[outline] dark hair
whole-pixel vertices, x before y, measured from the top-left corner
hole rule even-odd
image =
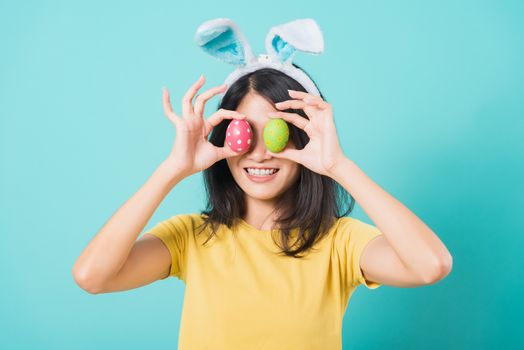
[[[316,242],[326,235],[335,220],[350,213],[355,203],[353,197],[331,178],[314,172],[300,164],[300,175],[295,183],[277,199],[276,208],[279,214],[275,224],[280,230],[280,244],[273,239],[284,255],[301,258],[300,254],[312,249]],[[226,160],[222,159],[204,170],[204,182],[207,194],[207,208],[200,213],[205,214],[201,233],[208,224],[213,228],[204,244],[216,234],[219,226],[224,224],[231,229],[246,212],[243,190],[238,185],[231,174]],[[291,77],[275,69],[263,68],[243,76],[230,86],[217,108],[236,110],[244,97],[252,91],[266,99],[272,104],[289,99],[288,89],[307,92],[303,86]],[[226,119],[213,128],[209,141],[213,144],[220,147],[224,145],[225,133],[230,120]],[[290,137],[297,149],[302,149],[310,140],[305,132],[288,122]],[[288,112],[296,113],[307,119],[307,115],[301,110],[289,109]],[[290,237],[291,229],[299,228],[297,237]],[[348,209],[341,214],[342,204],[348,204]],[[297,64],[292,65],[301,69]],[[293,244],[289,241],[296,239]]]

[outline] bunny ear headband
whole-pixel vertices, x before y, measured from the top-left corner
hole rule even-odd
[[[218,18],[204,22],[198,27],[195,37],[196,43],[209,54],[225,62],[237,67],[225,80],[228,89],[237,79],[244,75],[262,68],[272,68],[280,71],[295,79],[310,93],[319,96],[320,94],[314,83],[304,71],[293,66],[292,61],[296,50],[313,54],[321,54],[324,50],[324,43],[323,36],[317,23],[312,19],[299,19],[280,25],[271,28],[266,37],[265,46],[268,54],[262,54],[256,57],[246,39],[232,20],[225,18]]]

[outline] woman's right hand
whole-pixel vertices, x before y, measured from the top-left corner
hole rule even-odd
[[[219,109],[205,121],[203,115],[205,104],[213,96],[223,92],[226,88],[225,84],[212,88],[197,96],[193,107],[192,102],[195,95],[205,82],[203,74],[197,82],[193,84],[183,97],[182,102],[182,117],[180,117],[173,112],[170,101],[169,94],[165,87],[163,91],[163,104],[164,112],[167,117],[176,128],[176,135],[173,147],[166,161],[173,172],[184,177],[194,174],[207,168],[222,159],[240,154],[226,146],[222,147],[218,147],[212,144],[208,140],[208,136],[212,129],[225,119],[245,119],[246,116],[235,111]]]

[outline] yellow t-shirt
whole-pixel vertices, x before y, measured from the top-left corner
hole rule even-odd
[[[179,214],[157,224],[147,232],[161,239],[170,251],[172,258],[170,276],[175,276],[185,283],[185,291],[178,345],[178,350],[197,349],[272,349],[320,349],[325,350],[342,349],[342,320],[351,294],[361,284],[372,290],[382,285],[364,280],[359,262],[363,249],[370,240],[382,233],[378,228],[351,217],[343,217],[336,220],[328,235],[315,245],[316,249],[301,259],[276,255],[280,248],[273,242],[270,231],[257,230],[242,219],[233,232],[224,225],[220,226],[218,235],[202,246],[211,227],[199,235],[192,234],[203,221],[201,214]]]

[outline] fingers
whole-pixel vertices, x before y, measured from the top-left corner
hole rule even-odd
[[[207,137],[213,128],[219,124],[225,119],[237,119],[241,120],[246,118],[246,115],[238,112],[224,109],[220,109],[209,117],[205,122],[206,129],[205,132],[205,136]]]
[[[280,102],[275,104],[276,108],[279,109],[304,109],[307,105],[304,101],[300,100],[285,100],[287,101]]]
[[[323,100],[320,96],[313,95],[305,92],[292,90],[288,90],[290,96],[299,99],[303,100],[306,104],[312,106],[316,106],[321,109],[329,108],[329,104]]]
[[[203,75],[201,75],[199,79],[192,85],[183,97],[182,101],[182,105],[183,117],[187,117],[193,114],[192,100],[199,89],[201,88],[205,81],[205,79]]]
[[[163,88],[163,93],[162,98],[164,113],[169,120],[174,124],[177,122],[176,118],[180,118],[173,112],[172,107],[170,101],[169,93],[167,89],[168,88]]]
[[[295,98],[302,99],[308,98],[311,99],[320,98],[319,96],[313,95],[309,93],[300,91],[292,90],[288,90],[290,96]]]
[[[241,154],[248,151],[248,148],[247,148],[242,152],[243,151],[239,152],[235,151],[228,146],[224,146],[222,147],[217,147],[220,159],[219,160],[231,157],[239,156]]]
[[[302,100],[288,100],[281,102],[275,104],[276,108],[281,109],[305,109],[306,107],[310,107],[312,106],[317,107],[320,109],[325,109],[329,108],[330,105],[326,102],[324,101],[312,100],[308,99]]]
[[[304,99],[305,103],[310,106],[314,106],[320,109],[326,109],[330,107],[330,104],[322,100],[314,100]]]
[[[292,123],[294,125],[303,130],[309,122],[307,119],[295,113],[290,113],[278,111],[279,112],[271,112],[268,114],[270,118],[281,118],[288,122]]]
[[[222,84],[222,85],[212,88],[198,96],[195,100],[194,108],[194,112],[196,116],[202,117],[204,111],[205,103],[206,102],[212,97],[224,91],[227,86],[226,84]]]
[[[276,158],[281,158],[291,160],[297,163],[301,163],[300,158],[301,160],[301,150],[293,149],[289,148],[285,148],[282,152],[274,153],[268,150],[268,153],[275,157]]]

